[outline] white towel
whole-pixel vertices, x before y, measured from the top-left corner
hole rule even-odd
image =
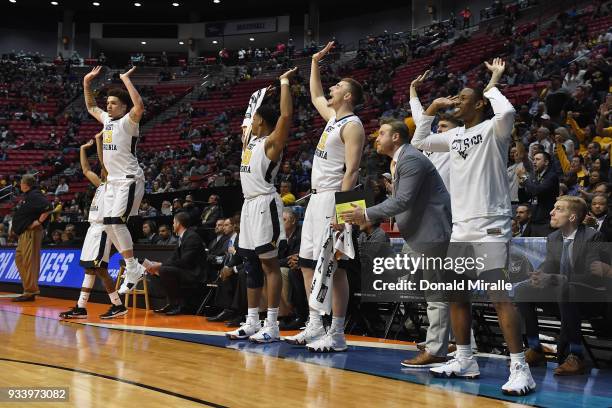
[[[310,308],[318,311],[322,314],[331,314],[331,297],[333,286],[333,277],[338,265],[337,260],[343,255],[351,259],[355,258],[355,250],[352,239],[352,225],[345,224],[344,232],[336,232],[331,225],[328,228],[328,232],[321,243],[321,251],[315,268],[309,301]]]
[[[249,102],[243,121],[242,125],[243,133],[243,144],[250,136],[252,125],[252,119],[254,115],[257,110],[261,105],[265,97],[267,88],[263,88],[254,92],[251,96]]]

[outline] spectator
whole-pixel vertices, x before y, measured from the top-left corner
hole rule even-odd
[[[7,235],[4,224],[0,223],[0,246],[6,246],[7,244]]]
[[[197,206],[195,205],[192,194],[188,194],[185,199],[185,201],[183,205],[183,209],[189,214],[191,221],[191,226],[197,226],[202,214],[202,210]]]
[[[201,215],[202,225],[205,228],[213,228],[216,224],[217,220],[222,217],[222,212],[221,208],[219,204],[219,196],[214,194],[208,197],[208,206],[204,210]]]
[[[58,185],[55,191],[56,196],[68,193],[69,191],[69,187],[68,185],[65,177],[61,177],[59,181]]]
[[[63,231],[58,229],[52,231],[50,239],[47,245],[52,246],[57,246],[62,245],[62,235]]]
[[[286,207],[283,211],[283,220],[287,242],[280,245],[278,257],[281,269],[283,288],[281,304],[285,303],[284,308],[289,308],[293,311],[293,316],[287,316],[279,322],[279,327],[283,330],[298,330],[303,327],[308,316],[308,306],[302,273],[298,263],[298,257],[301,238],[301,229],[298,224],[297,216],[293,210]]]
[[[179,242],[174,252],[168,261],[163,263],[155,262],[147,270],[150,274],[159,276],[163,290],[166,292],[167,303],[163,308],[155,310],[156,313],[163,313],[167,316],[172,316],[186,313],[185,304],[185,300],[180,290],[182,286],[195,284],[201,275],[200,267],[202,254],[204,253],[204,246],[199,236],[194,230],[188,229],[189,221],[189,215],[185,212],[179,212],[174,217],[173,231],[178,237]]]
[[[156,243],[158,245],[166,246],[171,245],[176,245],[178,241],[176,237],[171,233],[169,226],[168,226],[164,224],[160,226],[158,230],[158,234],[159,238]]]
[[[574,97],[567,104],[564,109],[567,113],[568,117],[571,117],[575,120],[579,127],[584,128],[588,125],[594,123],[596,112],[596,108],[593,102],[588,97],[588,87],[582,85],[578,85],[574,93]]]
[[[517,174],[519,177],[519,200],[523,202],[532,200],[537,201],[534,208],[532,217],[533,231],[538,236],[546,236],[548,231],[548,226],[550,218],[550,212],[553,207],[559,192],[559,179],[550,166],[551,162],[550,156],[547,152],[536,153],[534,160],[534,165],[535,175],[528,175],[524,169],[517,169]]]
[[[532,234],[531,221],[531,209],[529,204],[520,204],[516,209],[516,214],[515,219],[518,224],[518,236],[525,237],[529,237],[533,236]]]
[[[280,187],[280,195],[284,206],[292,206],[294,205],[296,201],[296,197],[292,194],[291,189],[292,187],[290,182],[288,181],[282,181]]]
[[[591,210],[585,219],[584,224],[595,229],[601,233],[603,238],[607,242],[612,242],[612,217],[610,214],[608,204],[608,197],[603,194],[596,194],[593,198],[591,204]]]
[[[138,240],[138,244],[156,245],[159,238],[156,232],[157,230],[157,226],[153,220],[144,220],[142,227],[143,237]]]
[[[144,199],[143,199],[140,206],[139,212],[139,216],[144,217],[142,218],[149,217],[157,217],[158,215],[157,210],[149,204],[148,200]]]
[[[179,212],[181,212],[183,207],[183,203],[181,199],[179,198],[175,198],[173,201],[172,206],[172,210],[174,215],[175,215]]]
[[[207,256],[207,280],[211,282],[216,280],[222,267],[227,244],[229,237],[224,231],[224,219],[218,219],[215,225],[215,237],[210,241],[206,250]]]
[[[470,24],[470,20],[472,15],[472,13],[469,7],[467,5],[459,14],[463,19],[463,29],[465,29],[469,28]]]
[[[173,209],[172,205],[169,201],[165,200],[162,202],[161,211],[161,215],[166,216],[171,216],[173,211]]]

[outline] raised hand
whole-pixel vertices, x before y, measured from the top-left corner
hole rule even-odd
[[[85,75],[84,80],[85,82],[90,83],[93,79],[97,77],[101,71],[102,67],[100,66],[95,66],[89,73]]]
[[[411,88],[417,88],[422,84],[429,74],[431,70],[427,70],[426,72],[421,75],[416,77],[411,83]]]
[[[120,79],[129,78],[132,73],[136,70],[136,66],[133,66],[131,69],[126,72],[122,74],[120,74]]]
[[[505,69],[505,63],[503,59],[499,58],[494,58],[492,63],[490,65],[486,60],[484,63],[488,70],[492,72],[493,75],[496,75],[501,76],[503,73]]]
[[[81,146],[81,149],[87,149],[94,145],[94,140],[92,140],[94,139],[90,140],[86,143]]]
[[[316,53],[312,56],[312,59],[317,62],[318,62],[326,56],[332,48],[334,44],[334,41],[330,41],[332,42],[328,42],[326,46],[320,51]]]
[[[454,96],[452,97],[444,97],[435,99],[432,103],[436,108],[438,110],[443,109],[447,109],[454,106],[458,101],[458,96]]]
[[[291,78],[293,78],[296,73],[298,69],[298,67],[295,67],[291,69],[282,74],[279,78],[280,79],[286,78],[287,79],[291,80]]]

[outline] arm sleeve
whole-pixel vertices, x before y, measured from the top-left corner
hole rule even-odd
[[[580,143],[584,143],[585,133],[585,131],[581,128],[579,126],[575,120],[574,118],[568,117],[566,120],[566,124],[568,124],[574,132]]]
[[[508,100],[496,87],[494,87],[483,94],[490,101],[494,114],[494,116],[492,120],[495,137],[501,139],[510,138],[514,124],[515,112],[513,105]]]
[[[567,157],[566,153],[561,144],[557,144],[555,145],[556,153],[557,157],[561,166],[563,173],[566,174],[569,172],[570,168],[570,163]]]
[[[420,101],[418,98],[411,98],[409,102],[411,108],[412,116],[414,120],[415,124],[418,124],[423,116],[424,110]]]
[[[411,141],[411,144],[418,149],[430,152],[446,152],[450,151],[449,144],[451,134],[448,132],[456,132],[454,128],[446,132],[433,134],[431,131],[431,127],[434,117],[423,114],[420,121],[415,120],[416,128],[414,135]]]

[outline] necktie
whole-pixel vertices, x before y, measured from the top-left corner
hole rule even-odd
[[[561,275],[568,276],[570,272],[571,268],[571,264],[569,247],[573,241],[569,239],[563,239],[563,246],[560,264],[560,269]]]

